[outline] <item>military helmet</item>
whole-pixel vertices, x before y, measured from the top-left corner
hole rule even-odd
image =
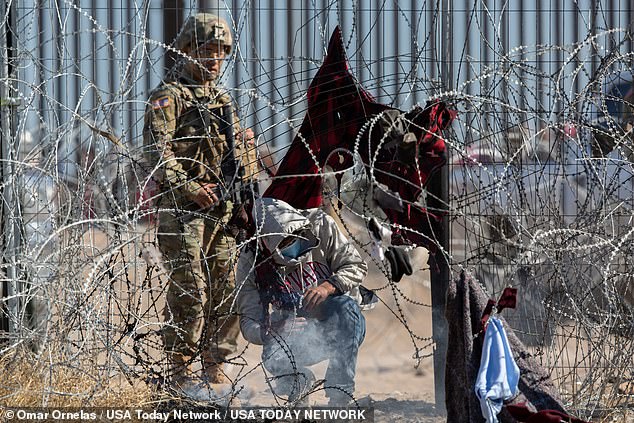
[[[226,54],[230,54],[232,49],[232,37],[230,27],[224,19],[210,13],[198,13],[192,16],[189,16],[175,41],[175,47],[181,50],[189,46],[196,46],[204,44],[211,41],[217,41],[223,45]]]

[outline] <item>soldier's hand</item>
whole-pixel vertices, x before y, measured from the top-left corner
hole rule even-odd
[[[214,190],[218,184],[210,183],[203,183],[200,187],[196,192],[193,200],[199,206],[203,209],[207,209],[212,207],[218,204],[219,200]]]
[[[336,292],[336,288],[331,284],[327,281],[325,281],[317,286],[309,288],[304,294],[303,301],[303,306],[307,311],[311,311],[325,301],[328,297]]]

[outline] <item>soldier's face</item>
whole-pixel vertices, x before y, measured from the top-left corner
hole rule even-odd
[[[218,77],[225,55],[224,46],[218,42],[211,41],[205,44],[200,45],[193,49],[189,54],[197,61],[188,63],[194,77],[202,82],[214,80]]]

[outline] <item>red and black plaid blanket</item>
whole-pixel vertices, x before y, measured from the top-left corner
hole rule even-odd
[[[326,57],[308,89],[308,110],[298,133],[281,163],[272,183],[263,196],[280,199],[299,209],[318,207],[322,204],[322,175],[320,171],[327,165],[334,170],[347,169],[352,163],[352,156],[348,154],[332,154],[338,150],[352,152],[359,132],[368,121],[382,112],[395,109],[377,102],[355,80],[349,69],[340,28],[336,27],[331,37]],[[404,211],[384,210],[391,222],[422,232],[423,236],[407,230],[395,235],[396,243],[410,243],[433,247],[432,225],[440,219],[422,208],[413,205],[428,181],[430,173],[446,162],[446,148],[440,132],[449,125],[455,116],[455,112],[447,109],[444,103],[437,101],[409,112],[404,116],[417,139],[411,155],[405,158],[394,153],[394,149],[382,147],[388,143],[379,144],[380,135],[364,136],[358,150],[366,166],[373,166],[376,180],[399,194],[406,204]]]

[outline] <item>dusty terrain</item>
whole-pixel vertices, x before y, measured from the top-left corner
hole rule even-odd
[[[413,257],[415,273],[393,286],[385,286],[386,280],[377,267],[372,267],[365,283],[367,287],[376,289],[382,301],[372,310],[365,313],[367,332],[358,360],[356,398],[361,405],[374,407],[376,422],[444,422],[445,418],[434,406],[434,378],[431,343],[431,318],[429,272],[427,268],[427,253],[422,249],[417,249]],[[53,312],[71,310],[61,299],[75,300],[79,292],[91,292],[77,314],[78,321],[93,324],[94,339],[85,339],[76,331],[52,332],[53,340],[66,344],[70,341],[82,348],[80,358],[97,357],[93,371],[99,370],[98,378],[109,377],[108,383],[131,388],[122,378],[112,378],[113,372],[120,366],[111,361],[115,357],[125,360],[125,366],[133,366],[140,376],[146,368],[130,360],[133,345],[128,339],[106,356],[103,348],[112,349],[99,336],[119,333],[121,320],[133,314],[139,314],[150,329],[156,330],[163,320],[160,312],[164,304],[165,274],[159,270],[153,274],[151,286],[144,284],[143,279],[146,275],[146,262],[157,264],[161,259],[133,242],[121,250],[122,255],[112,261],[106,260],[111,249],[108,238],[100,231],[87,231],[79,242],[81,254],[78,265],[67,279],[75,282],[61,292],[60,300],[53,308]],[[239,345],[241,365],[228,365],[227,372],[240,392],[239,398],[243,406],[274,405],[275,401],[265,381],[265,376],[260,366],[261,347],[247,344],[242,338]],[[111,404],[112,400],[103,395],[103,386],[86,379],[86,386],[76,386],[71,389],[73,404]],[[33,393],[20,404],[35,406],[41,405],[43,392],[53,398],[49,391],[51,385],[46,378],[34,386],[32,381],[6,386],[11,392],[12,406],[20,390]],[[587,350],[584,343],[573,342],[577,339],[563,336],[557,339],[570,340],[570,345],[565,345],[567,358],[573,363]],[[129,396],[123,388],[119,394],[126,396],[125,404],[146,405],[155,402],[153,394],[140,389],[137,396]],[[103,306],[110,303],[118,306],[108,313],[117,332],[104,331],[103,325],[98,318],[108,311]],[[634,418],[630,414],[616,413],[595,421],[616,422],[632,422]],[[143,345],[148,357],[161,361],[161,350],[153,350],[146,341]],[[319,392],[311,395],[310,402],[315,405],[325,405],[325,397]],[[312,368],[319,379],[324,376],[325,362]],[[69,393],[55,398],[56,404],[69,404]],[[114,291],[103,290],[106,281]],[[559,383],[566,383],[557,372]],[[110,283],[113,274],[118,282]],[[113,398],[117,398],[117,390],[113,389]],[[106,298],[106,292],[117,294]],[[70,324],[77,321],[66,317]],[[102,363],[108,363],[106,373]],[[125,267],[120,260],[125,256]],[[415,358],[417,350],[421,361]],[[160,343],[151,344],[157,349]],[[104,271],[111,268],[112,274]],[[55,328],[56,318],[51,323]],[[156,303],[149,302],[151,296]]]
[[[431,320],[429,273],[426,267],[427,255],[423,249],[418,249],[413,260],[416,267],[414,275],[404,278],[396,287],[399,292],[386,285],[386,277],[373,266],[365,283],[368,288],[379,288],[377,292],[381,300],[373,310],[365,312],[367,332],[358,358],[356,399],[364,406],[371,405],[375,410],[375,422],[440,422],[444,421],[435,408],[432,351],[430,344]],[[163,319],[159,314],[163,307],[164,273],[156,279],[151,288],[141,286],[141,281],[146,274],[146,263],[160,258],[146,256],[146,251],[131,244],[121,250],[122,255],[110,261],[110,242],[104,232],[89,230],[79,239],[79,264],[70,277],[79,288],[89,286],[91,294],[82,308],[95,313],[105,313],[104,307],[112,298],[106,299],[102,284],[109,279],[103,264],[110,262],[117,279],[122,280],[111,285],[116,293],[116,303],[124,308],[110,311],[114,324],[130,313],[143,312],[143,319],[154,328]],[[241,389],[240,398],[242,405],[274,405],[275,401],[265,381],[264,373],[259,366],[261,347],[248,344],[240,338],[239,350],[243,366],[231,365],[227,368],[228,375],[236,382],[236,388]],[[103,347],[95,331],[95,350],[86,343],[81,357],[90,356],[96,350],[99,362],[111,360],[103,354]],[[319,391],[310,398],[311,405],[324,405],[327,399]],[[322,363],[313,368],[317,378],[323,378],[326,366]],[[71,329],[66,339],[76,341],[82,337]],[[134,365],[128,355],[114,352],[130,365]],[[70,309],[61,305],[52,306],[52,313]],[[74,290],[68,288],[62,293],[72,299]],[[131,353],[132,344],[117,348]],[[150,306],[149,294],[156,298],[157,302]],[[417,367],[416,352],[418,346],[420,358]],[[125,267],[120,260],[121,256],[126,258]],[[36,399],[25,404],[37,405]],[[125,278],[136,287],[124,283]],[[414,305],[410,300],[422,303]],[[150,256],[157,255],[155,250]]]

